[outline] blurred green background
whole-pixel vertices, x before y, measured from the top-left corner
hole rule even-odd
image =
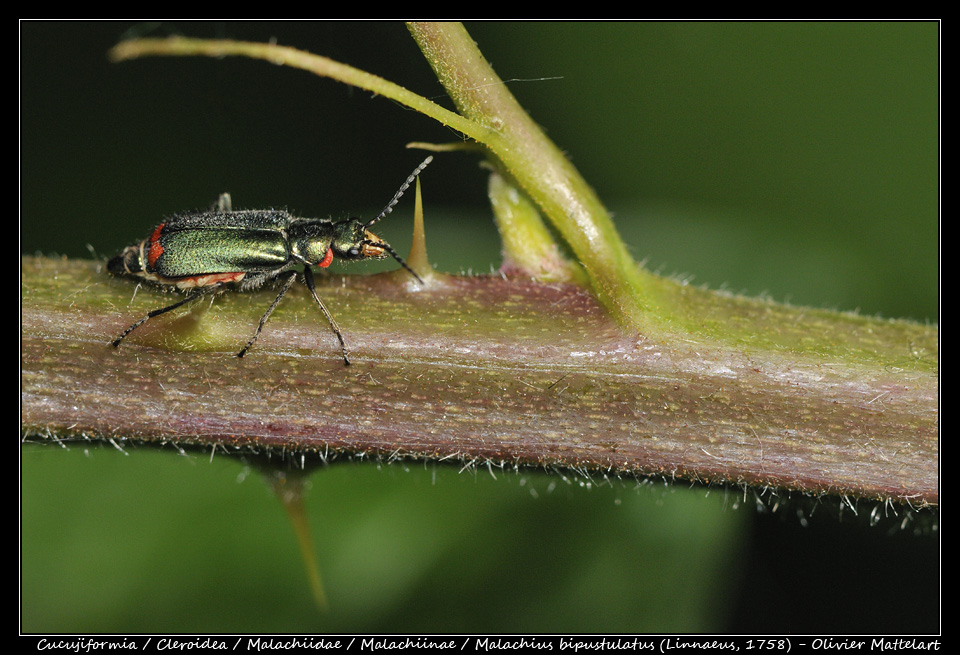
[[[308,505],[333,610],[321,617],[313,607],[287,516],[255,473],[228,457],[68,444],[69,448],[26,444],[21,459],[21,627],[27,631],[258,630],[303,631],[550,631],[931,632],[939,626],[939,539],[896,530],[904,513],[867,527],[868,502],[840,522],[835,505],[808,506],[788,501],[774,513],[755,511],[752,493],[627,483],[591,484],[536,472],[500,475],[427,464],[342,464],[315,474]],[[467,28],[500,76],[603,197],[636,257],[655,270],[721,288],[808,305],[937,322],[939,286],[939,25],[935,23],[472,23]],[[450,105],[402,24],[377,22],[237,23],[21,22],[20,27],[20,252],[106,256],[142,237],[163,215],[209,205],[221,191],[231,191],[236,208],[285,206],[304,216],[375,215],[424,154],[403,150],[407,141],[455,141],[458,135],[394,103],[306,73],[241,59],[154,59],[111,65],[104,53],[122,37],[171,35],[279,41],[366,69]],[[486,272],[499,264],[497,239],[485,198],[485,177],[472,154],[440,155],[422,179],[431,258],[441,270]],[[379,232],[403,252],[409,240],[411,203],[406,199]]]

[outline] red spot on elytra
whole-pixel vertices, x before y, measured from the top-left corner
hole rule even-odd
[[[330,266],[333,260],[333,252],[331,247],[326,252],[323,258],[317,265],[321,267],[325,268]]]
[[[161,232],[166,223],[164,223],[157,226],[156,228],[149,238],[149,246],[147,255],[148,265],[152,267],[154,266],[159,258],[163,253],[164,249],[160,242]]]

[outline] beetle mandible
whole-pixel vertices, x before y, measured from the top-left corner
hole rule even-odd
[[[391,246],[368,229],[391,212],[403,194],[434,158],[429,155],[409,176],[376,218],[363,223],[358,217],[341,220],[300,218],[281,210],[233,210],[230,194],[221,194],[215,209],[207,212],[179,214],[158,225],[146,239],[128,247],[107,262],[107,271],[114,275],[140,278],[160,286],[171,286],[187,292],[186,297],[170,305],[152,311],[126,329],[111,343],[115,348],[132,332],[148,320],[212,293],[220,293],[232,288],[239,291],[255,290],[273,278],[286,276],[279,293],[263,315],[253,336],[237,355],[242,358],[254,344],[270,316],[297,278],[297,271],[291,269],[302,264],[305,283],[338,339],[345,365],[350,364],[347,348],[340,328],[318,295],[311,266],[328,267],[336,257],[345,260],[382,259],[391,256],[419,282],[424,282]]]

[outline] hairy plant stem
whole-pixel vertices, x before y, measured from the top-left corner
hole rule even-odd
[[[853,361],[822,354],[747,344],[729,345],[686,339],[659,341],[626,334],[590,295],[574,284],[545,284],[517,278],[433,276],[423,288],[380,275],[327,279],[319,291],[341,324],[355,359],[345,368],[326,326],[299,284],[276,312],[254,350],[241,360],[234,356],[274,293],[270,290],[224,297],[182,313],[149,322],[117,350],[108,342],[135,318],[169,300],[166,294],[142,288],[132,302],[129,284],[107,278],[94,262],[23,258],[22,415],[24,433],[60,440],[100,438],[223,450],[244,449],[386,457],[410,456],[454,463],[475,462],[497,467],[534,466],[572,469],[588,476],[651,475],[718,483],[747,484],[812,494],[825,493],[927,506],[938,504],[936,331],[919,325],[728,298],[732,311],[747,320],[794,324],[812,334],[849,333],[888,357]]]

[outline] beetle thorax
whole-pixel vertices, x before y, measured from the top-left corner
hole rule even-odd
[[[330,248],[333,238],[332,225],[330,221],[310,219],[302,219],[289,226],[287,235],[289,240],[290,253],[295,259],[308,264],[315,265],[322,261]]]

